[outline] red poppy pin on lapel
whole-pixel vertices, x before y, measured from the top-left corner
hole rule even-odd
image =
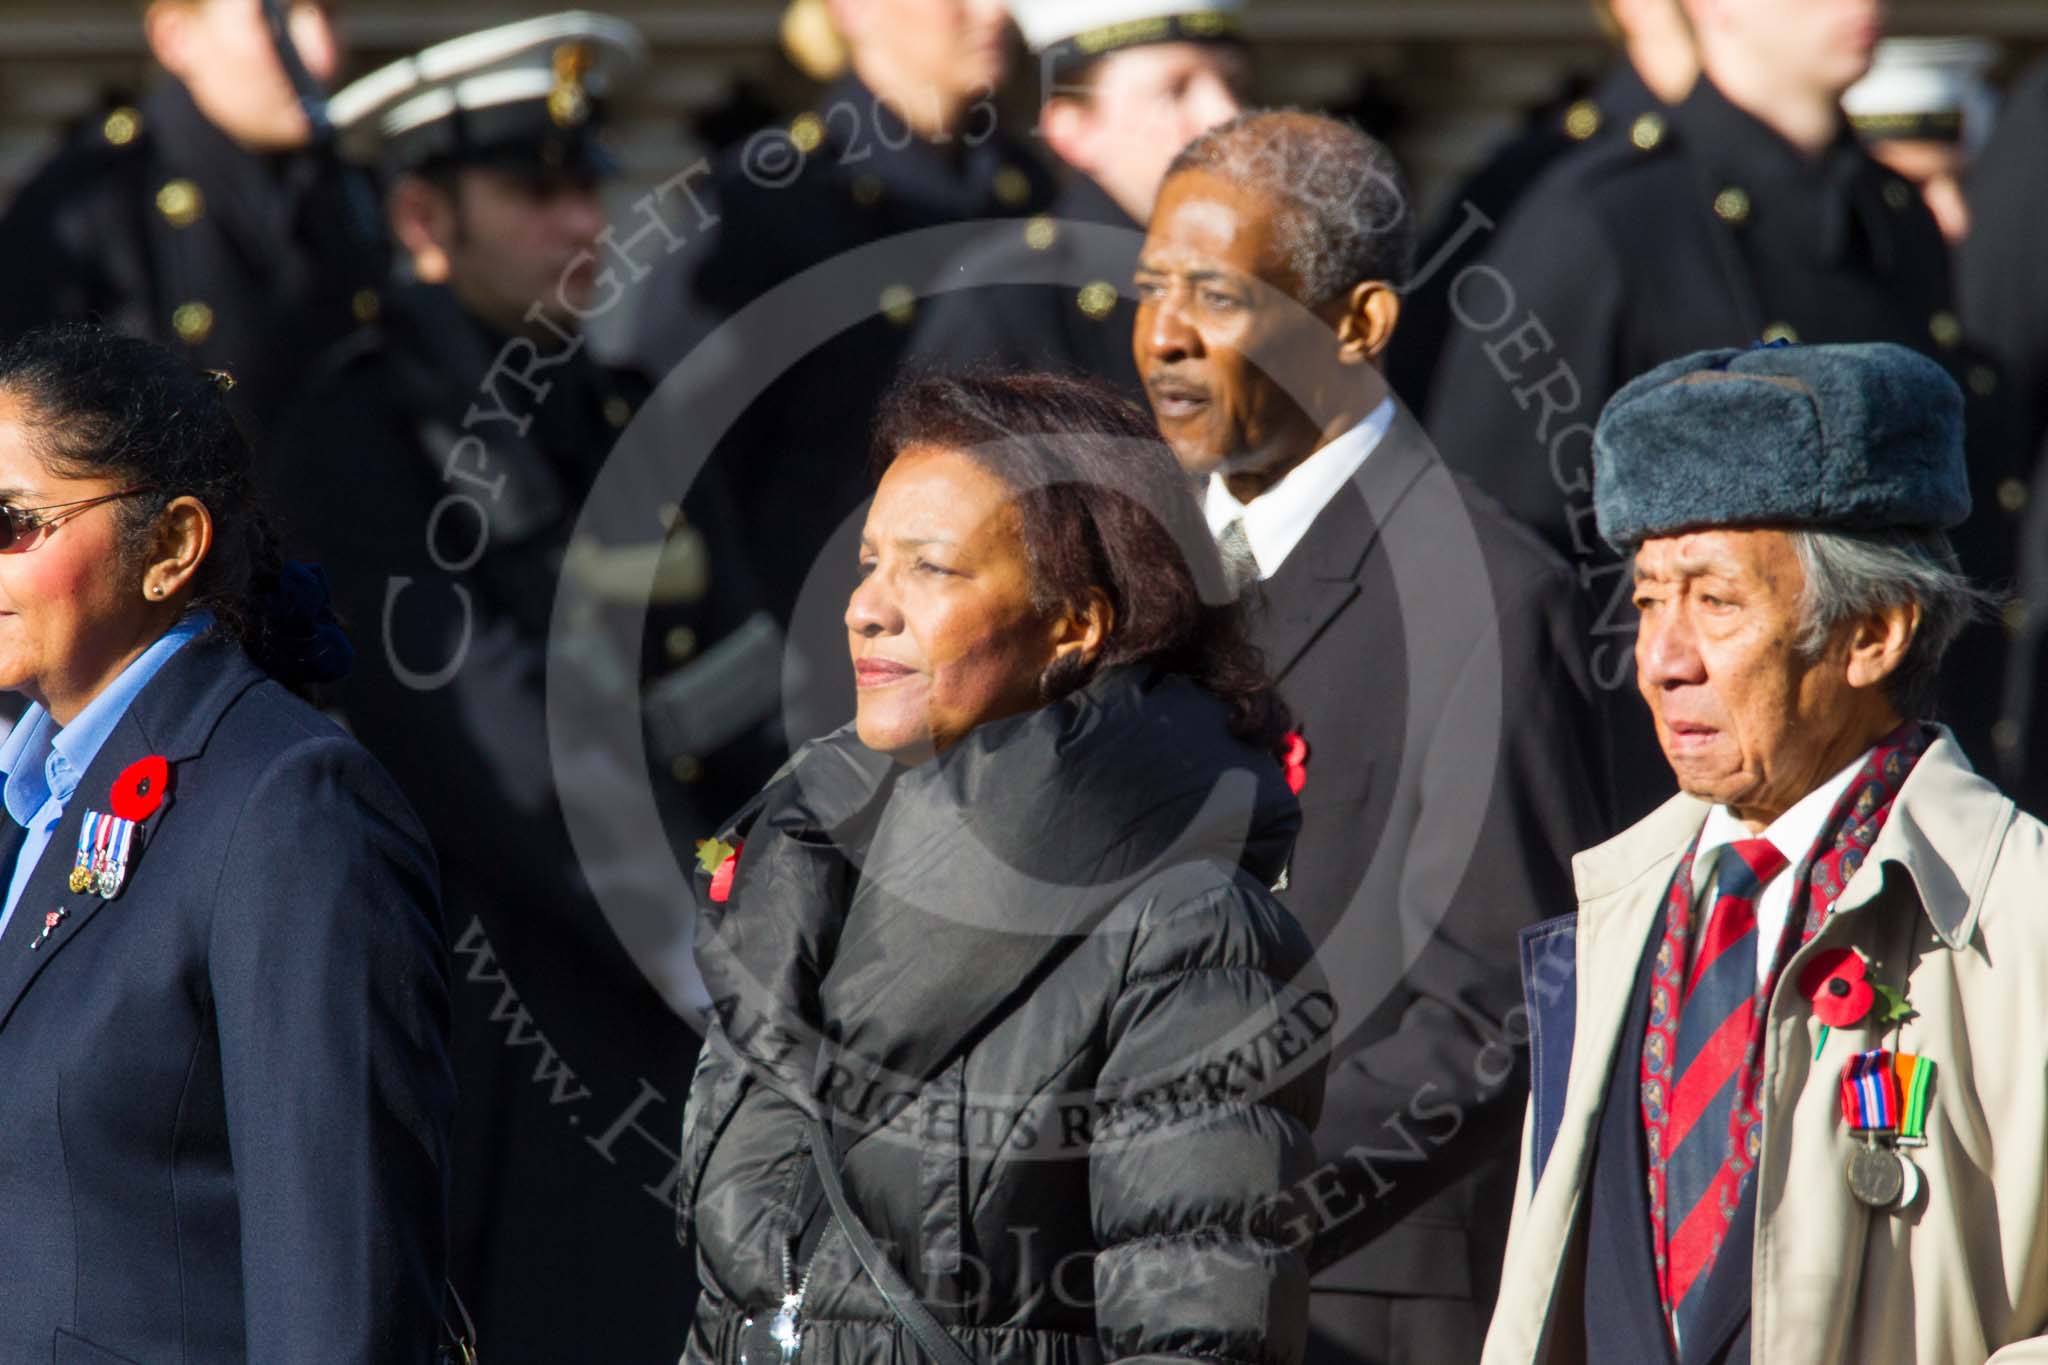
[[[1833,1027],[1853,1027],[1862,1022],[1877,1001],[1882,1000],[1885,1008],[1878,1018],[1881,1023],[1900,1022],[1915,1013],[1902,994],[1868,978],[1869,962],[1858,949],[1844,948],[1818,952],[1801,973],[1799,991],[1809,999],[1814,1015],[1822,1024],[1815,1055],[1817,1060]]]
[[[109,797],[113,813],[122,819],[138,823],[150,817],[162,804],[169,783],[169,768],[166,758],[160,755],[149,755],[137,761],[124,770],[114,784]]]
[[[1307,781],[1307,762],[1309,751],[1305,738],[1297,731],[1290,731],[1283,740],[1282,761],[1286,783],[1293,794],[1300,795]]]
[[[737,859],[743,848],[743,841],[729,844],[715,838],[696,841],[696,850],[699,869],[711,875],[707,896],[714,903],[724,903],[729,899],[737,867]]]

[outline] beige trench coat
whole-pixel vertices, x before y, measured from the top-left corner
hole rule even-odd
[[[2048,1363],[2048,1014],[2048,831],[1973,772],[1951,737],[1930,746],[1908,779],[1884,828],[1826,925],[1783,971],[1766,1018],[1752,1300],[1752,1357],[1759,1365]],[[1681,795],[1623,834],[1573,860],[1579,896],[1575,1036],[1558,1135],[1540,1182],[1531,1189],[1528,1124],[1503,1283],[1483,1355],[1485,1365],[1581,1361],[1582,1220],[1589,1155],[1638,966],[1677,862],[1702,824],[1709,806]],[[1879,1046],[1924,1054],[1938,1065],[1925,1148],[1914,1153],[1924,1189],[1908,1208],[1874,1212],[1854,1200],[1843,1167],[1853,1145],[1839,1116],[1838,1077],[1851,1053]],[[1896,987],[1902,978],[1918,1015],[1900,1034],[1872,1023],[1833,1030],[1816,1062],[1820,1026],[1796,988],[1802,964],[1818,950],[1856,946],[1871,958],[1870,978]]]

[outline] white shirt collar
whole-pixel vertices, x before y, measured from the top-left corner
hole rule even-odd
[[[1866,750],[1845,767],[1786,810],[1761,833],[1785,856],[1788,868],[1796,868],[1813,849],[1831,812],[1872,751]],[[1693,864],[1694,892],[1699,893],[1715,862],[1714,854],[1728,844],[1755,836],[1728,806],[1718,805],[1711,809],[1703,826]]]
[[[1379,404],[1362,422],[1325,444],[1250,504],[1240,503],[1229,491],[1220,477],[1209,476],[1204,509],[1212,534],[1220,536],[1232,521],[1242,517],[1245,534],[1258,565],[1260,579],[1270,579],[1308,531],[1314,520],[1359,469],[1382,441],[1397,413],[1390,397]]]

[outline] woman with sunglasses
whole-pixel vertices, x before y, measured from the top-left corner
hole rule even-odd
[[[251,493],[250,457],[213,379],[157,346],[84,327],[31,335],[0,349],[0,685],[31,701],[0,751],[0,1286],[0,1360],[428,1361],[435,1346],[443,1280],[442,1175],[454,1094],[447,1059],[447,979],[432,854],[405,800],[368,754],[292,691],[345,665],[347,649],[306,570],[277,564]]]

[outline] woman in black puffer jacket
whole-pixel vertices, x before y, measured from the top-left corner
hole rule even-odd
[[[1282,1190],[1310,1172],[1332,1010],[1302,932],[1266,889],[1281,877],[1300,815],[1276,757],[1287,726],[1180,471],[1147,420],[1107,392],[1073,380],[921,379],[890,400],[877,443],[886,468],[862,536],[862,579],[846,611],[860,701],[855,726],[807,746],[707,848],[698,955],[717,1013],[690,1095],[683,1141],[682,1214],[697,1242],[702,1293],[686,1361],[1013,1361],[1065,1365],[1170,1355],[1291,1365],[1302,1357],[1309,1274],[1277,1215]]]

